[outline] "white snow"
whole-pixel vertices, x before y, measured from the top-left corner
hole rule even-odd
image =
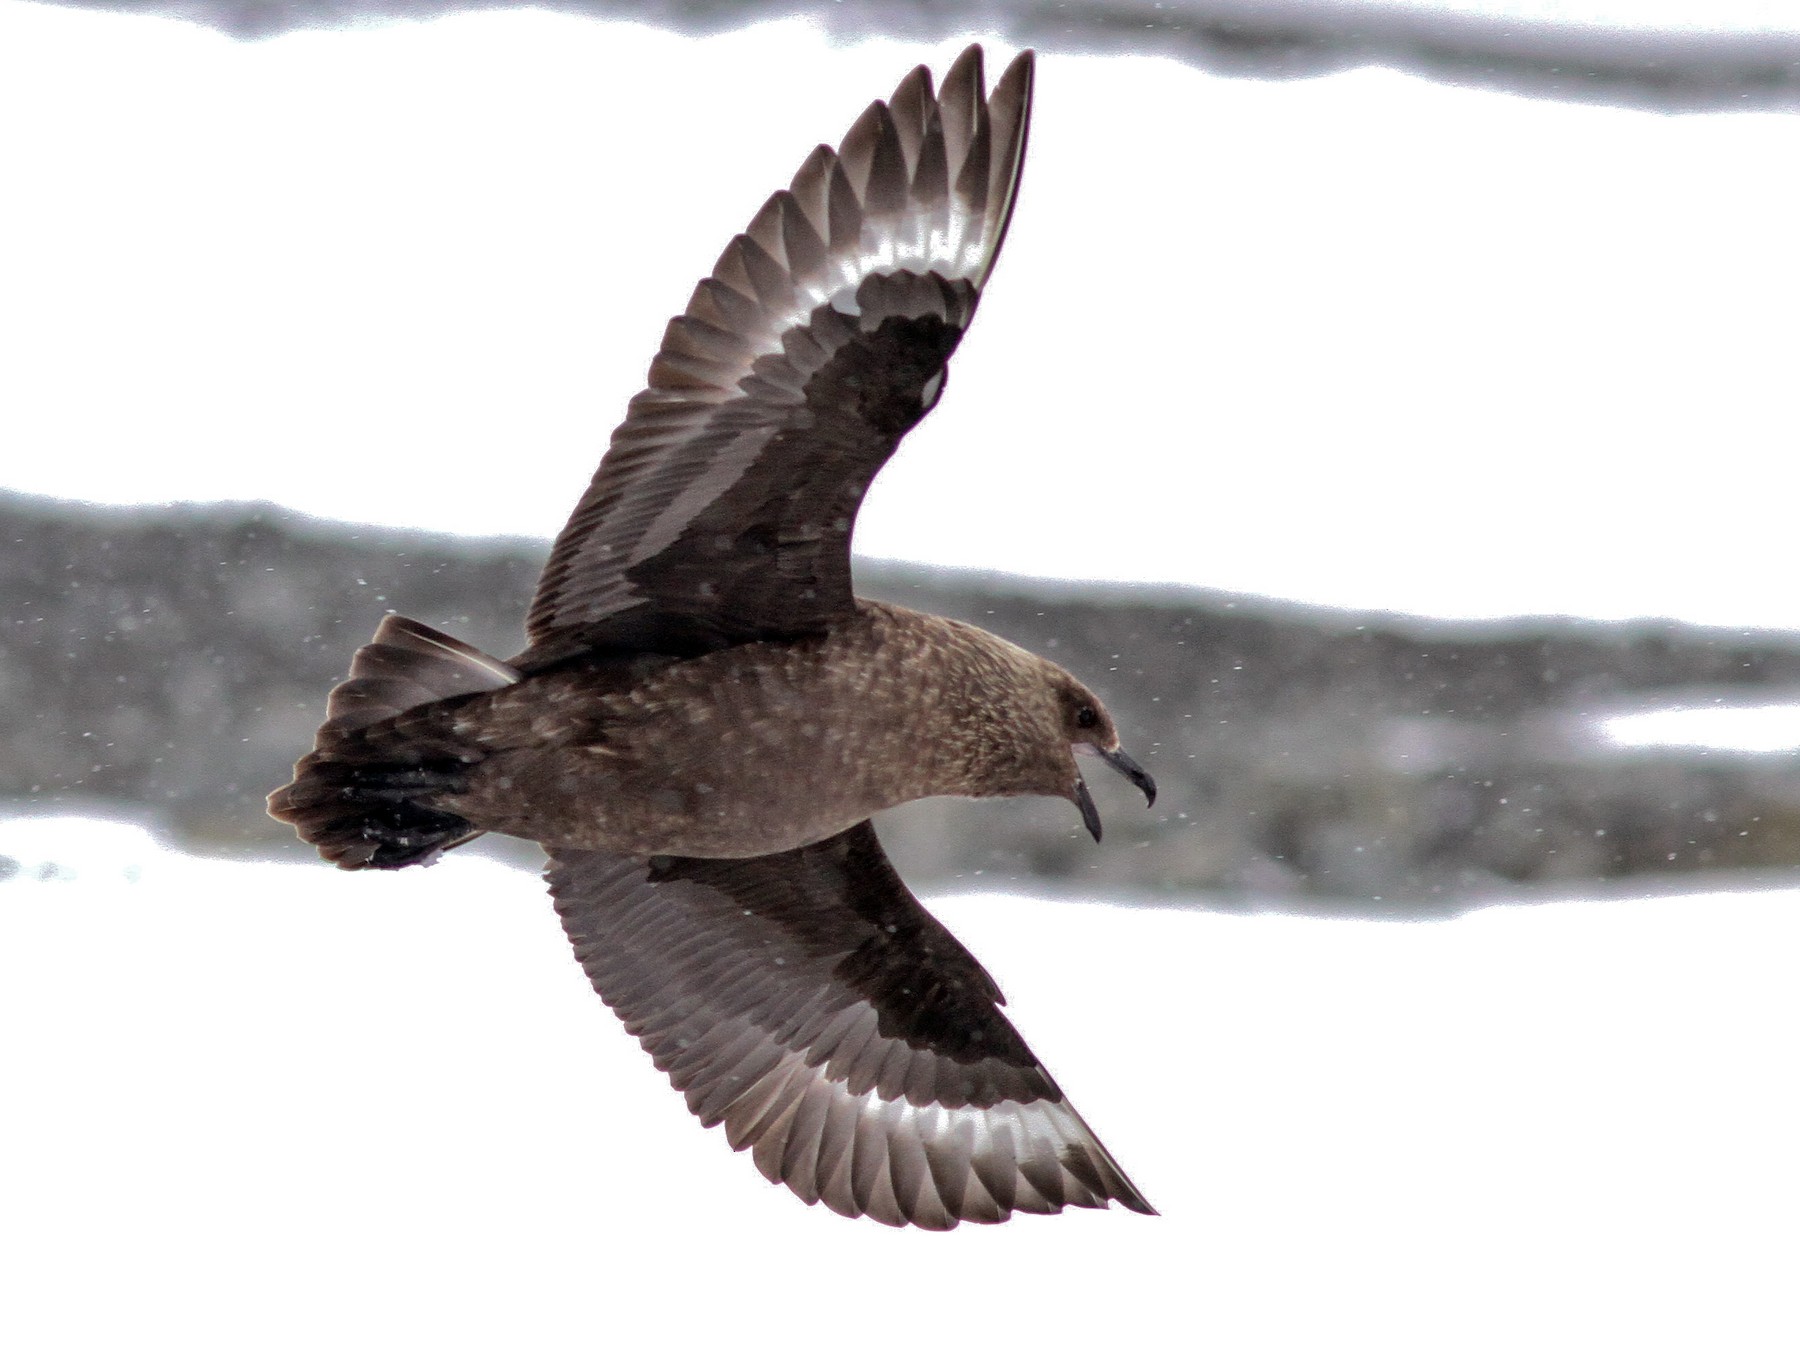
[[[1800,30],[1800,19],[1789,0],[1398,0],[1360,0],[1372,9],[1411,9],[1569,25],[1666,31],[1791,33]]]
[[[1792,1082],[1800,892],[1726,893],[1487,910],[1441,924],[1327,922],[960,895],[933,905],[1006,987],[1015,1021],[1164,1216],[1077,1213],[944,1236],[885,1230],[805,1208],[697,1125],[579,975],[537,880],[473,858],[394,876],[199,860],[163,851],[128,825],[42,819],[0,821],[0,852],[23,865],[0,889],[0,1270],[0,1338],[15,1346],[783,1345],[841,1334],[878,1346],[952,1335],[1044,1344],[1551,1346],[1791,1344],[1800,1117]]]
[[[1770,753],[1800,750],[1800,704],[1724,704],[1672,707],[1614,715],[1601,720],[1602,734],[1614,745],[1622,747],[1684,746],[1748,753]]]
[[[1473,617],[1543,612],[1800,627],[1788,553],[1798,271],[1790,265],[1800,194],[1800,117],[1750,114],[1674,116],[1541,102],[1431,84],[1377,69],[1287,84],[1217,78],[1169,61],[1052,56],[1042,63],[1032,155],[1008,252],[939,408],[877,483],[858,530],[864,553],[1052,576],[1184,582],[1354,607]],[[266,498],[318,514],[476,533],[550,534],[557,530],[644,369],[664,321],[768,191],[915,60],[944,63],[959,43],[834,46],[799,22],[697,40],[546,13],[480,14],[237,43],[197,26],[0,1],[0,126],[0,193],[0,255],[11,260],[0,318],[2,487],[101,501]],[[493,465],[477,482],[443,465]]]

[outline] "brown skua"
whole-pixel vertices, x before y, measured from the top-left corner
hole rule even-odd
[[[1106,761],[1154,799],[1152,779],[1127,756],[1100,700],[1062,669],[970,625],[858,599],[851,588],[850,535],[866,487],[906,433],[934,404],[1008,227],[1026,144],[1033,56],[1015,58],[989,96],[979,47],[968,48],[936,89],[922,66],[859,119],[836,151],[821,145],[734,241],[676,319],[587,491],[555,545],[527,618],[528,648],[504,663],[399,615],[385,619],[330,698],[326,723],[269,810],[345,869],[422,864],[487,830],[540,841],[556,906],[587,975],[706,1125],[719,1124],[769,1179],[841,1213],[931,1228],[1111,1202],[1153,1212],[1001,1013],[999,989],[972,956],[920,906],[886,859],[868,817],[918,797],[1050,795],[1071,800],[1097,840],[1101,829],[1076,756]]]

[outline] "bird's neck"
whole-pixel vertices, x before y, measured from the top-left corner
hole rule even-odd
[[[956,621],[875,602],[859,601],[856,667],[867,690],[865,708],[893,708],[896,713],[874,732],[884,740],[883,758],[895,768],[895,802],[930,796],[990,797],[1059,792],[1058,771],[1030,733],[1041,722],[1030,700],[1037,696],[1040,659],[982,629]]]

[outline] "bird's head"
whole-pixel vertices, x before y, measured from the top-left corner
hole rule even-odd
[[[1122,749],[1114,720],[1096,694],[1066,670],[995,635],[953,620],[931,620],[938,651],[948,656],[958,691],[952,721],[962,732],[946,750],[958,766],[956,787],[935,787],[933,791],[977,797],[1031,795],[1058,796],[1078,806],[1084,825],[1097,841],[1102,835],[1101,819],[1081,771],[1082,758],[1098,758],[1128,779],[1153,805],[1157,788],[1151,776]]]
[[[1098,697],[1065,671],[1054,667],[1058,678],[1054,685],[1056,713],[1059,721],[1062,744],[1066,746],[1067,772],[1066,785],[1060,794],[1078,806],[1085,826],[1097,842],[1102,838],[1102,826],[1098,811],[1080,770],[1080,757],[1097,757],[1125,777],[1146,796],[1146,805],[1154,804],[1157,786],[1148,772],[1123,751],[1114,721]]]

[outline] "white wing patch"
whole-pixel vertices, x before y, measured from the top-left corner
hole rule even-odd
[[[732,1148],[747,1149],[766,1179],[786,1185],[808,1203],[824,1202],[833,1211],[849,1217],[869,1216],[887,1224],[947,1229],[960,1220],[999,1222],[1016,1212],[1055,1213],[1068,1206],[1104,1207],[1111,1198],[1128,1198],[1149,1209],[1101,1143],[1067,1101],[1000,1101],[989,1107],[913,1104],[904,1097],[884,1098],[873,1086],[858,1093],[797,1052],[787,1050],[720,1115]]]

